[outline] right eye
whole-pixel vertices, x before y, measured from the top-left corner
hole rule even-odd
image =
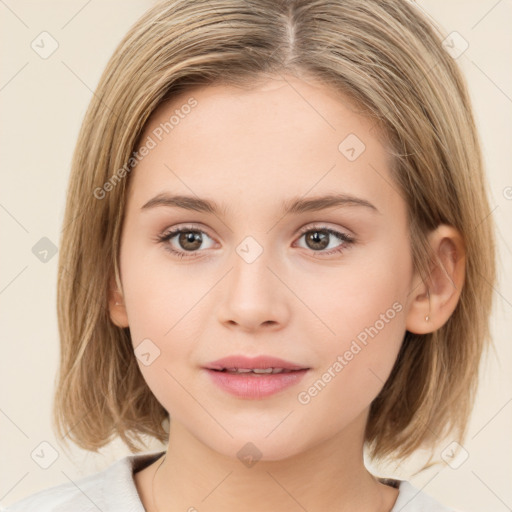
[[[163,234],[158,236],[158,241],[163,244],[165,249],[172,254],[180,258],[187,257],[196,257],[196,255],[188,254],[198,252],[206,237],[211,240],[211,238],[205,232],[194,227],[180,227],[165,231]],[[175,243],[171,243],[173,240]]]

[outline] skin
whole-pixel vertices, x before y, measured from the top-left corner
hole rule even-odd
[[[122,290],[111,289],[110,312],[114,324],[130,328],[134,348],[148,337],[161,353],[149,366],[138,362],[145,381],[171,417],[167,457],[154,476],[161,459],[134,475],[143,506],[149,511],[236,511],[389,511],[397,499],[397,490],[378,481],[363,465],[364,430],[371,402],[379,394],[395,362],[405,331],[423,333],[435,330],[447,321],[458,301],[464,277],[464,250],[461,235],[450,226],[440,226],[428,238],[445,268],[434,268],[427,283],[423,283],[412,267],[405,204],[391,178],[388,154],[370,121],[358,115],[348,101],[318,82],[286,76],[267,79],[250,90],[224,85],[195,88],[161,106],[150,119],[143,140],[193,96],[199,104],[132,170],[122,233],[120,259]],[[258,401],[232,397],[214,385],[201,366],[230,354],[273,355],[312,368],[298,385]],[[301,404],[296,397],[324,374],[364,328],[371,326],[396,302],[403,307],[309,403]],[[329,193],[348,193],[371,202],[379,212],[360,206],[338,206],[316,212],[282,215],[281,202],[292,198],[320,196]],[[215,214],[162,206],[141,210],[142,205],[162,192],[212,199],[227,209]],[[331,228],[356,239],[340,253],[324,255],[346,243],[330,235],[328,248],[320,248],[298,230],[306,226]],[[155,238],[172,228],[190,226],[202,231],[203,243],[188,253],[177,237],[162,244]],[[367,146],[357,160],[349,161],[337,147],[352,132]],[[249,264],[235,250],[247,236],[253,237],[264,251]],[[246,468],[236,454],[249,441],[263,454],[255,465]],[[165,244],[192,256],[180,259],[166,251]],[[152,499],[153,478],[156,506]]]

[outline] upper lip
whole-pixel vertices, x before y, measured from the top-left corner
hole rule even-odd
[[[207,363],[206,368],[217,370],[222,370],[228,368],[257,369],[280,368],[294,370],[309,369],[309,367],[297,364],[278,358],[264,355],[256,357],[249,357],[241,355],[234,355],[226,357]]]

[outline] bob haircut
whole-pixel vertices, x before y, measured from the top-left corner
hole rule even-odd
[[[406,202],[412,261],[426,285],[432,267],[438,263],[426,236],[440,224],[451,225],[461,232],[466,250],[465,280],[458,304],[448,321],[434,332],[421,335],[406,331],[397,360],[379,395],[372,402],[365,433],[365,445],[374,459],[406,458],[419,448],[432,448],[448,434],[464,440],[478,382],[480,360],[490,341],[489,327],[495,271],[495,239],[479,140],[465,80],[452,56],[443,48],[441,31],[407,0],[171,0],[158,3],[138,20],[117,47],[102,76],[85,115],[73,157],[60,247],[57,301],[61,354],[53,408],[53,421],[58,433],[86,450],[96,451],[118,436],[135,453],[147,435],[164,442],[168,436],[163,424],[170,416],[153,395],[139,371],[128,328],[119,328],[110,320],[108,296],[113,282],[122,290],[119,271],[119,246],[130,174],[148,117],[163,103],[181,93],[214,83],[247,87],[285,72],[295,76],[312,78],[340,93],[340,100],[349,99],[360,114],[372,120],[390,155],[393,184]]]

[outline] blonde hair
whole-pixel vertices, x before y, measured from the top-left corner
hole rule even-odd
[[[360,0],[181,0],[161,2],[152,8],[129,30],[107,65],[83,121],[73,159],[60,247],[58,287],[58,315],[61,344],[61,358],[54,405],[54,423],[59,434],[94,452],[118,435],[132,451],[138,451],[145,435],[164,441],[168,438],[161,422],[169,416],[142,378],[133,350],[129,330],[113,325],[108,310],[109,281],[113,277],[121,289],[118,264],[120,239],[129,175],[126,165],[138,145],[149,116],[164,102],[193,87],[219,83],[247,86],[281,72],[313,77],[351,99],[363,115],[373,119],[390,148],[394,181],[407,204],[413,263],[426,281],[434,258],[426,236],[441,223],[453,226],[462,234],[466,252],[466,278],[456,309],[448,321],[435,332],[423,335],[406,332],[396,364],[378,397],[372,402],[365,435],[372,456],[403,458],[449,433],[464,438],[478,380],[480,356],[490,340],[489,326],[495,270],[494,228],[488,202],[480,145],[465,81],[455,61],[442,47],[440,30],[408,1]]]

